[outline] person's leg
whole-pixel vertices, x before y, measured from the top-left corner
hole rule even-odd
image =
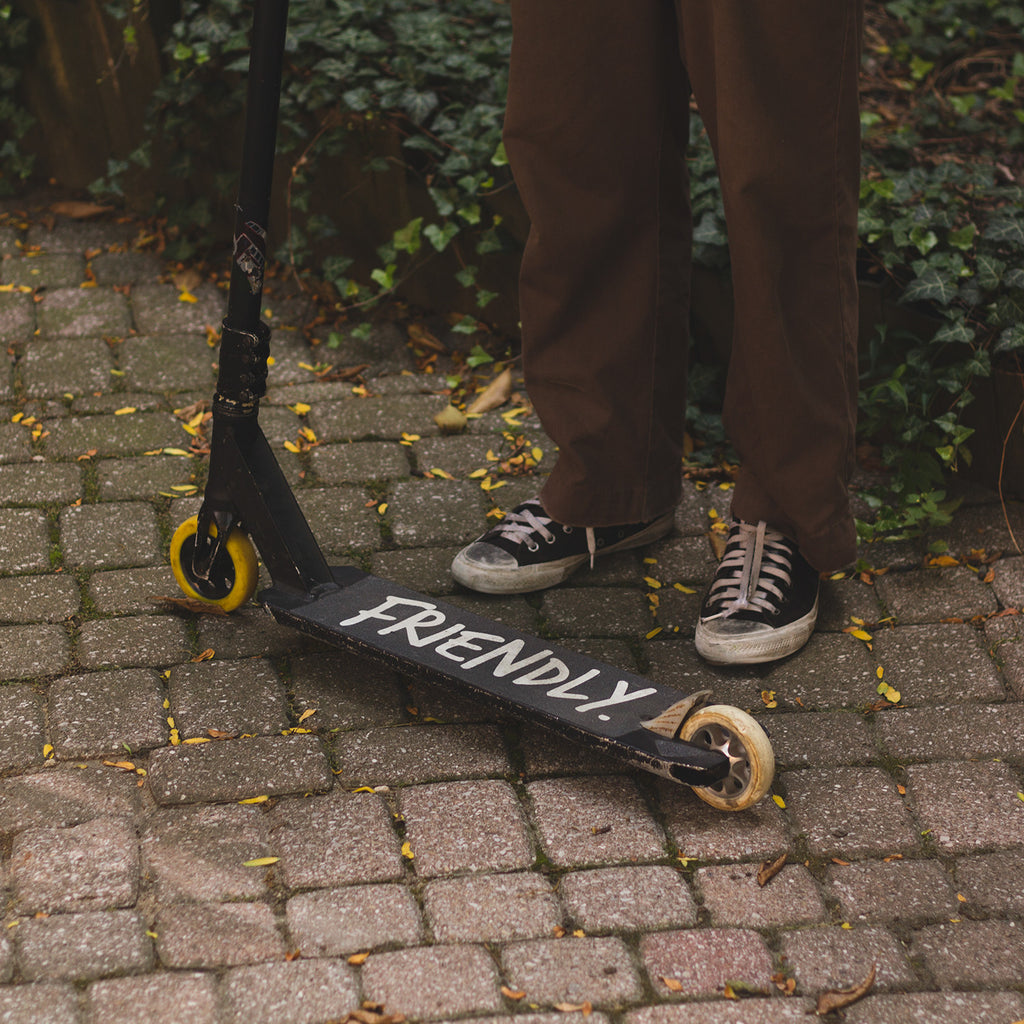
[[[801,553],[817,570],[833,570],[854,559],[855,535],[847,489],[853,462],[857,391],[857,293],[855,266],[859,160],[858,80],[862,0],[678,0],[685,63],[718,159],[728,228],[735,299],[735,329],[724,412],[726,426],[742,464],[733,504],[734,517],[754,524],[763,520],[797,543]]]
[[[690,234],[685,158],[688,88],[680,66],[671,0],[512,0],[513,46],[505,135],[507,153],[532,226],[523,259],[520,286],[524,368],[529,395],[547,432],[559,449],[558,460],[540,496],[546,510],[559,523],[590,528],[648,521],[671,510],[678,500],[684,420]]]
[[[513,172],[532,225],[519,277],[524,367],[528,392],[545,430],[559,449],[557,461],[538,499],[515,508],[501,523],[458,554],[451,568],[456,580],[474,589],[502,593],[536,590],[559,583],[594,555],[648,543],[669,531],[680,489],[685,407],[690,226],[685,156],[689,91],[679,57],[672,0],[512,0],[514,40],[504,138]]]
[[[859,158],[858,74],[862,0],[678,0],[684,61],[716,153],[728,226],[735,301],[735,327],[724,411],[725,425],[742,461],[733,502],[734,523],[723,558],[703,602],[695,636],[698,652],[714,663],[751,663],[773,660],[794,653],[809,639],[816,623],[819,573],[848,563],[855,556],[855,533],[847,491],[853,461],[857,390],[857,299],[855,267]]]

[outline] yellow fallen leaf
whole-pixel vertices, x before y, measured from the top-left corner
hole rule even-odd
[[[675,992],[679,992],[683,991],[683,984],[678,979],[662,976],[658,978],[666,987],[670,991]]]
[[[50,744],[45,744],[43,748],[43,754],[44,758],[49,758],[53,754],[54,750],[53,746]]]
[[[256,867],[268,866],[277,863],[281,858],[268,856],[269,857],[262,857],[243,862],[243,866]]]
[[[132,761],[112,761],[104,760],[103,764],[107,766],[114,767],[127,771],[135,772],[136,766]]]
[[[869,642],[873,639],[872,636],[863,629],[858,628],[856,629],[848,630],[850,635],[865,642]]]
[[[184,289],[178,296],[179,301],[187,303],[195,303],[199,300],[192,293]]]
[[[170,744],[174,746],[180,745],[180,737],[179,733],[177,729],[172,728],[170,731],[169,740]]]
[[[347,960],[348,964],[355,966],[359,966],[367,960],[370,955],[370,952],[362,952],[351,955]]]
[[[298,720],[300,724],[316,713],[318,709],[313,708],[303,711]]]
[[[688,587],[680,583],[674,583],[674,589],[685,594],[691,595],[696,593],[696,590]]]
[[[786,809],[786,804],[783,798],[779,794],[774,794],[772,798],[774,803],[781,809]]]
[[[491,477],[487,477],[482,480],[480,486],[485,492],[489,492],[504,486],[509,482],[505,480],[495,480]]]
[[[244,805],[266,803],[269,799],[268,795],[265,794],[249,798],[239,800],[238,803]]]
[[[415,856],[412,850],[410,842],[407,841],[402,844],[401,852],[403,856],[410,860],[414,860]]]
[[[646,585],[654,589],[659,589],[663,586],[661,582],[651,577],[644,577],[643,579]]]
[[[131,406],[127,406],[118,409],[114,411],[114,415],[119,416],[132,414],[136,412],[138,408]]]
[[[762,701],[767,708],[775,709],[778,705],[776,697],[776,691],[772,690],[762,690],[760,696]]]
[[[957,559],[949,555],[942,555],[929,559],[928,565],[935,567],[952,567],[960,564]]]
[[[178,448],[171,447],[162,449],[164,454],[180,456],[190,457],[190,453],[188,451]],[[153,454],[160,454],[157,452]]]
[[[384,515],[388,508],[388,502],[383,502],[377,507],[377,511],[379,515]]]
[[[876,670],[876,678],[882,679],[884,674],[884,670],[882,666],[878,666]]]
[[[645,639],[649,640],[652,639],[662,632],[663,627],[659,626],[645,634]]]
[[[525,991],[519,990],[514,990],[503,984],[500,988],[502,995],[509,999],[517,1001],[523,999],[525,996]]]
[[[189,737],[182,742],[187,745],[197,745],[212,742],[211,738],[205,737]]]

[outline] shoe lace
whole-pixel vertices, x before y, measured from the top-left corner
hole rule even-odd
[[[537,550],[537,535],[547,543],[554,543],[555,535],[547,527],[555,522],[544,513],[543,508],[538,501],[533,500],[525,503],[507,514],[499,524],[493,528],[494,533],[516,544],[526,543],[530,550]]]
[[[785,598],[785,588],[792,583],[792,544],[781,533],[768,527],[762,520],[756,526],[742,522],[735,523],[709,595],[710,602],[718,606],[717,614],[727,617],[743,610],[764,611],[774,615]]]

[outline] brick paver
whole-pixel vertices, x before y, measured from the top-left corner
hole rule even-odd
[[[313,641],[250,605],[230,616],[200,615],[162,600],[179,594],[166,560],[170,532],[198,508],[207,467],[175,411],[210,401],[218,353],[206,340],[223,316],[227,294],[205,278],[184,302],[159,253],[134,248],[140,226],[114,218],[71,221],[0,202],[0,284],[37,290],[0,292],[0,348],[10,356],[0,377],[0,1024],[325,1024],[369,1003],[411,1021],[560,1024],[589,1010],[592,1024],[792,1024],[809,1019],[822,989],[856,984],[877,964],[874,990],[843,1013],[850,1024],[1007,1024],[1023,1019],[1024,786],[1024,570],[997,499],[974,488],[949,527],[904,543],[863,545],[859,554],[881,572],[870,585],[853,573],[823,584],[817,634],[800,654],[772,666],[709,668],[692,649],[692,621],[714,564],[709,511],[728,517],[731,490],[685,482],[673,533],[649,548],[610,557],[542,595],[491,597],[464,592],[448,573],[455,551],[542,483],[528,474],[488,493],[473,474],[506,447],[504,409],[488,412],[460,435],[442,435],[434,421],[455,364],[444,353],[423,373],[403,322],[378,318],[367,339],[335,324],[339,347],[312,349],[302,329],[314,316],[308,301],[271,279],[275,360],[260,422],[325,552],[421,591],[688,692],[703,688],[758,715],[771,735],[779,770],[771,797],[739,814],[716,813],[684,787],[628,770],[613,758],[511,717],[498,705]],[[321,380],[307,368],[326,358],[340,367],[367,364],[360,381]],[[518,428],[552,465],[556,452],[531,413]],[[963,565],[925,567],[930,542],[943,540]],[[788,864],[763,887],[757,870],[785,852]],[[878,669],[902,697],[895,708],[878,696]],[[285,450],[305,426],[317,439],[310,451]],[[466,345],[439,320],[430,328],[452,348]],[[1009,501],[1005,515],[1024,532],[1021,504]],[[662,584],[655,618],[645,576]],[[863,621],[870,641],[843,632]],[[972,571],[978,547],[993,559]]]

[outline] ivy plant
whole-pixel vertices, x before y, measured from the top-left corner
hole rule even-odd
[[[29,36],[29,21],[16,12],[12,4],[0,2],[0,141],[0,191],[0,195],[12,195],[30,176],[33,164],[33,155],[24,149],[22,141],[34,120],[22,103],[18,90],[22,63],[26,59]]]

